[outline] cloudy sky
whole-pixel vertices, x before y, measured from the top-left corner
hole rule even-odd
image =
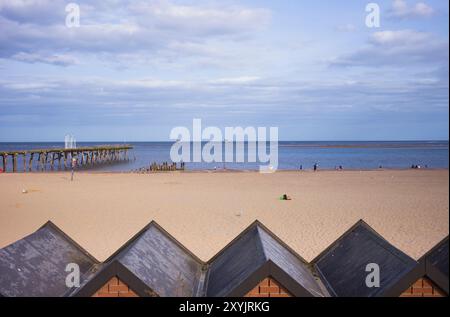
[[[277,126],[281,140],[379,140],[402,139],[448,139],[449,85],[449,54],[448,37],[449,9],[447,0],[397,0],[375,1],[381,9],[381,24],[379,28],[368,28],[365,23],[367,1],[355,0],[300,1],[230,0],[183,1],[171,0],[127,1],[111,0],[75,1],[80,7],[80,27],[66,27],[66,6],[70,1],[50,0],[0,0],[0,141],[62,141],[66,133],[73,133],[79,141],[139,141],[168,140],[170,131],[175,126],[192,126],[192,118],[201,118],[204,126]]]

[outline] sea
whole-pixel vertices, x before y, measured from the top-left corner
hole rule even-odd
[[[339,168],[351,170],[369,170],[381,168],[388,169],[408,169],[416,165],[422,168],[443,169],[448,169],[449,163],[449,141],[310,141],[280,141],[278,145],[278,156],[277,169],[282,170],[311,170],[316,163],[319,169],[328,170]],[[134,148],[129,151],[129,160],[110,164],[97,165],[89,169],[97,171],[122,172],[128,172],[148,168],[151,163],[171,162],[170,153],[174,142],[128,142]],[[233,143],[233,155],[239,154],[245,158],[243,162],[219,162],[185,162],[186,170],[259,170],[260,165],[270,165],[264,162],[249,160],[250,154],[257,150],[254,145],[246,143]],[[9,151],[54,148],[64,148],[64,142],[48,142],[46,143],[0,143],[0,152]],[[121,142],[79,142],[76,147],[121,144]],[[225,156],[227,146],[224,142],[214,145],[222,150],[222,157]],[[11,170],[12,159],[8,158],[8,170]],[[19,156],[18,166],[21,167],[21,157]],[[192,143],[188,145],[192,151],[194,147]],[[202,148],[206,146],[206,142],[201,144]],[[265,151],[269,155],[269,147]]]

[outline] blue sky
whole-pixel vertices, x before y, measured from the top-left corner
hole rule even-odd
[[[191,126],[193,118],[201,118],[204,126],[277,126],[281,140],[381,140],[448,139],[449,86],[448,37],[449,10],[447,0],[396,0],[376,1],[382,11],[380,28],[368,28],[365,24],[367,1],[354,0],[300,1],[281,0],[277,1],[178,1],[174,0],[136,1],[73,1],[81,7],[80,28],[69,28],[65,26],[67,0],[0,0],[0,141],[62,141],[67,133],[74,134],[78,141],[143,141],[168,140],[171,129],[177,126]]]

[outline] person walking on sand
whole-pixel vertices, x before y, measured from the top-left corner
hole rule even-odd
[[[315,173],[317,171],[318,167],[318,163],[315,163],[313,167]]]
[[[76,158],[72,158],[71,167],[71,181],[73,181],[74,173],[77,163],[77,162]]]

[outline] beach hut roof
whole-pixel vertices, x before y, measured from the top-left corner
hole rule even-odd
[[[356,297],[389,296],[398,296],[421,276],[421,267],[417,262],[390,244],[361,219],[349,230],[313,261],[314,265],[322,280],[332,296]],[[367,287],[366,278],[371,271],[366,271],[367,265],[372,263],[377,264],[380,270],[380,287]]]
[[[425,274],[438,286],[444,291],[448,294],[449,292],[449,240],[448,235],[444,240],[439,243],[431,250],[425,256]]]
[[[125,283],[139,296],[190,297],[201,295],[203,285],[204,273],[203,263],[178,242],[158,225],[153,221],[108,259],[104,263],[95,276],[76,292],[76,296],[90,296],[97,291],[113,277],[116,276]]]
[[[51,222],[48,222],[35,232],[28,236],[0,250],[0,295],[8,297],[29,296],[43,296],[47,297],[68,296],[75,290],[66,286],[66,277],[71,272],[66,272],[66,268],[69,263],[75,263],[79,265],[81,283],[86,277],[92,269],[98,262],[82,248]]]
[[[260,223],[256,221],[213,258],[209,262],[209,269],[206,290],[206,296],[214,297],[231,296],[244,296],[265,278],[272,277],[294,296],[325,296],[324,289],[320,287],[310,268],[304,261]]]

